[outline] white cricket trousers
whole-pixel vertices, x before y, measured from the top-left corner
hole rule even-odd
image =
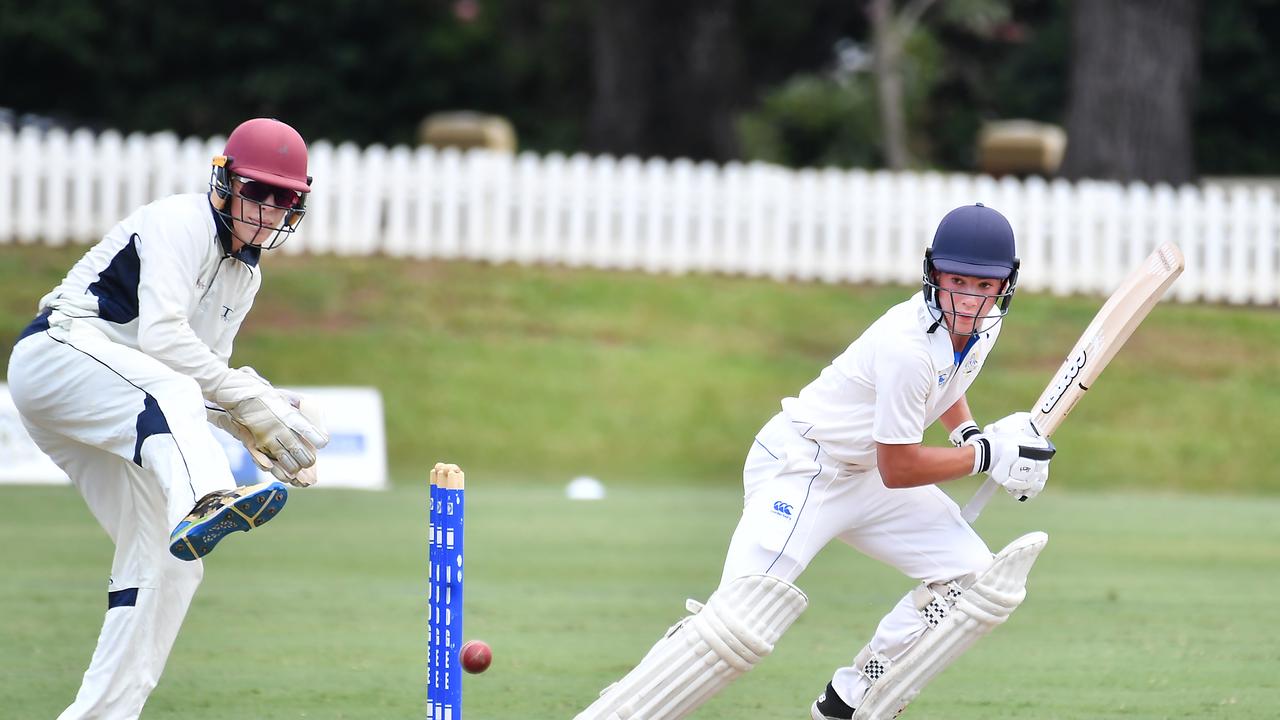
[[[802,436],[812,426],[790,420],[786,413],[778,413],[757,434],[744,464],[744,510],[727,552],[721,585],[746,574],[765,573],[793,583],[817,553],[835,538],[921,582],[971,581],[992,563],[991,550],[962,518],[957,504],[935,485],[898,490],[885,487],[876,469],[853,468],[829,457],[817,442]],[[927,628],[909,591],[881,621],[870,643],[872,650],[897,660]],[[851,666],[838,669],[831,678],[834,689],[850,704],[855,705],[870,684]]]
[[[182,562],[168,553],[169,533],[203,494],[235,485],[224,451],[208,429],[199,385],[147,355],[111,341],[87,323],[54,315],[54,325],[44,330],[41,320],[28,329],[14,347],[7,372],[12,397],[33,440],[72,480],[115,547],[109,583],[107,610],[97,645],[74,702],[59,716],[59,720],[126,720],[138,717],[150,692],[157,683],[203,571],[202,561]]]

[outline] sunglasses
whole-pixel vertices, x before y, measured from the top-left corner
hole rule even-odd
[[[237,177],[241,183],[239,194],[243,197],[252,201],[263,204],[270,204],[285,208],[296,208],[301,204],[302,198],[299,192],[257,181]]]

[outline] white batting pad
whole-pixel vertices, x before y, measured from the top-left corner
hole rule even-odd
[[[750,575],[735,579],[712,595],[704,607],[690,601],[691,616],[685,618],[667,633],[627,676],[604,690],[597,701],[577,716],[576,720],[677,720],[684,717],[772,652],[776,642],[807,607],[807,597],[795,586],[768,575]]]
[[[1048,542],[1047,533],[1033,532],[1016,539],[997,554],[991,566],[966,590],[962,592],[937,626],[926,630],[919,640],[876,680],[859,703],[853,716],[854,720],[886,720],[896,717],[934,677],[949,665],[980,638],[1005,621],[1025,598],[1027,577],[1038,555]]]

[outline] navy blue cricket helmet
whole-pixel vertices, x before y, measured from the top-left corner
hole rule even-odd
[[[946,214],[938,225],[931,247],[925,252],[923,285],[925,301],[939,319],[941,311],[938,301],[937,273],[942,272],[968,276],[1005,280],[1005,285],[997,298],[999,313],[996,322],[1007,313],[1016,287],[1020,262],[1016,255],[1014,232],[1008,220],[999,212],[982,204],[960,206]]]

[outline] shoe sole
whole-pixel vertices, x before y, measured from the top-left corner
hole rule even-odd
[[[275,482],[260,490],[239,498],[208,519],[188,527],[180,537],[172,541],[169,549],[172,554],[180,559],[190,561],[207,556],[221,539],[230,533],[250,530],[268,522],[278,514],[287,501],[288,491],[282,483]]]

